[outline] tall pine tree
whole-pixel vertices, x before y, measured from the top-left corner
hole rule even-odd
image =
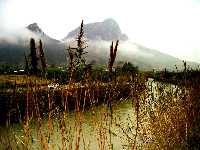
[[[37,74],[38,70],[38,61],[36,49],[35,41],[32,37],[30,40],[30,48],[31,54],[30,52],[31,64],[31,73],[33,74]]]
[[[42,70],[45,74],[47,66],[47,61],[44,54],[43,45],[41,40],[39,40],[39,44],[38,49],[39,49],[40,57],[41,62]]]

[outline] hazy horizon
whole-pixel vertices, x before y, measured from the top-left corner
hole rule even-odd
[[[49,1],[45,0],[0,0],[0,32],[3,36],[7,31],[11,31],[28,25],[35,22],[40,26],[45,33],[54,38],[59,40],[65,37],[68,33],[79,25],[81,20],[83,19],[85,24],[95,22],[103,21],[104,19],[111,18],[115,19],[118,23],[123,33],[127,34],[131,41],[145,46],[146,47],[158,50],[181,59],[200,62],[200,21],[199,17],[200,13],[200,1],[196,0],[153,0],[149,1],[145,0],[121,0],[117,1],[111,0],[108,1],[104,0],[99,1],[93,0],[86,0],[82,1],[76,0],[71,1],[63,0],[53,0]]]

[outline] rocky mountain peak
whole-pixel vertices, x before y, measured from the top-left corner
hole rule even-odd
[[[29,25],[28,24],[27,29],[28,29],[33,32],[38,33],[43,33],[43,32],[40,27],[39,27],[37,23],[33,23]]]
[[[112,18],[108,18],[104,20],[103,23],[110,25],[117,25],[118,27],[118,23]]]
[[[110,18],[108,18],[101,22],[97,22],[86,24],[84,26],[85,33],[86,37],[87,38],[91,40],[101,40],[108,41],[117,40],[121,40],[125,41],[128,40],[128,36],[124,34],[122,34],[121,30],[118,24],[114,19]],[[69,38],[73,38],[76,37],[78,32],[79,32],[79,28],[76,28],[68,34],[66,38],[64,38],[64,40]]]

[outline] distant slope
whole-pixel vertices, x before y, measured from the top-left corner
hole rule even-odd
[[[169,70],[175,70],[175,64],[179,69],[183,69],[183,64],[182,60],[179,59],[174,57],[167,54],[162,53],[156,50],[150,49],[145,47],[138,44],[132,43],[128,41],[124,42],[120,42],[119,45],[116,60],[116,62],[121,62],[121,61],[125,62],[128,61],[139,67],[140,69],[145,70],[150,70],[154,69],[159,70],[163,70],[165,67]],[[88,47],[86,51],[88,51],[88,56],[89,60],[93,62],[107,64],[108,60],[109,52],[109,47],[111,43],[107,41],[91,41],[88,43]],[[198,64],[194,62],[187,62],[187,64],[194,68],[195,68],[199,65]]]
[[[48,64],[57,64],[64,63],[65,61],[65,49],[64,44],[57,40],[52,38],[43,32],[39,26],[38,27],[37,23],[32,23],[34,24],[31,24],[26,28],[30,31],[36,34],[37,35],[37,39],[42,39],[42,40],[44,44],[45,53],[48,61]]]
[[[44,51],[48,61],[48,64],[60,64],[60,63],[65,61],[65,54],[64,50],[65,48],[63,44],[61,42],[50,37],[43,32],[37,24],[38,23],[33,23],[28,26],[24,29],[22,29],[13,34],[8,37],[2,38],[0,38],[0,54],[1,58],[0,60],[0,64],[6,64],[4,63],[13,64],[23,64],[24,62],[24,53],[29,54],[30,52],[29,47],[29,43],[31,37],[35,38],[37,44],[39,39],[41,39],[44,45]],[[15,38],[14,41],[9,39],[11,38],[9,37]]]
[[[24,51],[26,51],[26,48],[21,45],[16,44],[12,43],[12,44],[6,41],[2,42],[4,43],[0,43],[0,64],[19,64],[25,60],[23,60],[24,56],[23,58],[24,54]]]
[[[138,50],[138,54],[135,55],[135,65],[136,63],[139,67],[141,63],[142,65],[143,63],[143,69],[144,67],[147,71],[149,69],[147,68],[146,67],[146,66],[159,70],[164,70],[162,69],[166,68],[169,70],[175,70],[177,66],[179,70],[180,69],[183,69],[183,60],[177,58],[159,51],[157,50],[151,49],[135,43],[131,43],[131,45],[134,45]],[[198,63],[188,61],[187,63],[190,67],[195,68],[197,68],[198,64]],[[134,57],[133,53],[132,56]]]
[[[115,40],[120,39],[116,62],[124,62],[128,61],[136,65],[141,69],[146,70],[150,70],[154,69],[161,70],[165,68],[173,70],[175,69],[175,65],[179,68],[183,67],[182,60],[176,58],[166,54],[160,52],[156,50],[150,49],[138,44],[133,43],[127,40],[128,38],[126,35],[122,34],[119,25],[112,19],[107,19],[102,22],[91,23],[86,25],[85,26],[86,35],[88,39],[88,48],[85,50],[89,52],[86,55],[88,62],[94,62],[102,64],[107,64],[108,61],[109,51],[111,40],[117,41]],[[68,44],[72,45],[75,44],[74,39],[78,32],[78,28],[77,28],[70,32],[62,42],[52,38],[45,34],[42,30],[37,24],[38,23],[33,23],[23,29],[4,37],[0,37],[0,64],[24,64],[24,51],[26,55],[30,54],[29,46],[29,42],[31,37],[35,38],[37,43],[39,39],[42,39],[44,46],[44,51],[47,58],[48,64],[56,64],[54,65],[66,64],[66,54],[65,49]],[[193,67],[197,67],[198,63],[188,62],[187,64]]]

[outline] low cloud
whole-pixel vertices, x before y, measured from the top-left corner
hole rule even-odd
[[[37,36],[33,33],[28,30],[29,29],[24,28],[8,29],[9,28],[0,27],[0,43],[6,42],[7,43],[13,44],[26,45],[26,41],[27,43],[31,37],[36,38]]]

